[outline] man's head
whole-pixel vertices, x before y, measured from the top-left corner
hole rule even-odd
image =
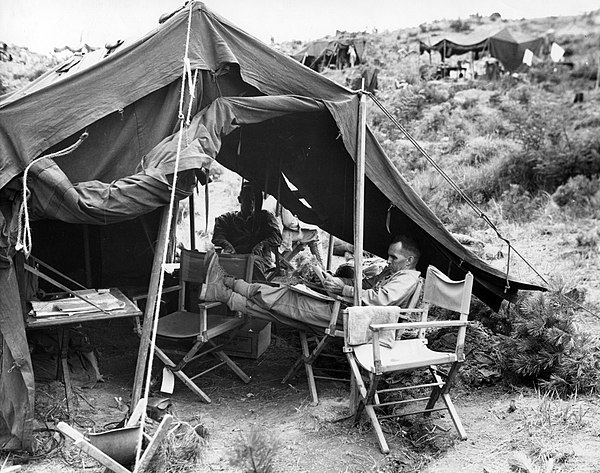
[[[238,201],[241,206],[241,212],[243,216],[247,217],[259,209],[262,204],[262,201],[259,201],[258,194],[255,189],[253,185],[249,182],[243,182],[242,188],[238,197]]]
[[[420,251],[415,241],[410,237],[403,235],[399,235],[394,237],[388,249],[388,266],[392,272],[408,269],[415,269],[420,256]]]

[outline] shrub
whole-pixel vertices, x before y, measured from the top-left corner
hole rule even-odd
[[[547,293],[531,293],[520,301],[510,315],[513,329],[510,337],[501,342],[501,365],[504,375],[514,382],[531,382],[545,390],[551,390],[563,395],[586,392],[595,392],[600,386],[600,343],[587,334],[578,332],[573,320],[573,310],[560,290]]]
[[[424,98],[427,103],[432,104],[442,104],[448,101],[453,98],[454,94],[454,89],[450,87],[441,87],[436,84],[427,83],[419,92]]]
[[[410,172],[413,172],[417,170],[421,171],[426,167],[427,163],[425,159],[412,143],[407,140],[398,140],[394,141],[386,140],[382,142],[381,141],[382,147],[400,172],[401,174],[405,175]]]
[[[466,144],[460,157],[461,162],[468,165],[478,165],[487,162],[497,155],[499,151],[497,142],[488,137],[482,136],[473,139]]]
[[[533,197],[529,192],[524,190],[517,184],[510,184],[509,189],[504,191],[501,197],[501,206],[502,214],[507,220],[512,221],[523,222],[532,219],[537,211],[544,207],[547,202],[549,197],[547,193],[542,193]]]
[[[420,135],[424,137],[432,136],[435,139],[439,139],[441,133],[445,133],[448,124],[450,120],[450,114],[451,106],[448,102],[443,104],[432,106],[424,115],[417,128]]]
[[[566,183],[558,187],[552,196],[555,203],[560,207],[569,206],[586,207],[592,200],[600,191],[600,179],[596,177],[589,178],[582,175],[578,175],[568,179]]]
[[[450,29],[455,32],[467,32],[471,31],[471,27],[468,21],[464,21],[459,18],[459,19],[451,21],[449,25]]]

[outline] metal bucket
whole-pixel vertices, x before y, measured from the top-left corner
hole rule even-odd
[[[131,464],[135,461],[137,443],[140,435],[140,425],[137,426],[125,427],[100,433],[92,433],[88,434],[89,440],[91,444],[103,452],[122,465],[127,466]]]

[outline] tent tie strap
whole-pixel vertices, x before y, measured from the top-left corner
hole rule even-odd
[[[18,212],[17,241],[15,247],[17,251],[23,251],[25,257],[29,257],[32,249],[31,226],[30,228],[29,213],[27,203],[30,193],[27,185],[28,173],[33,164],[42,158],[49,158],[51,159],[69,154],[78,148],[89,135],[86,130],[75,143],[63,149],[53,153],[39,157],[27,165],[23,173],[23,181],[22,200]]]

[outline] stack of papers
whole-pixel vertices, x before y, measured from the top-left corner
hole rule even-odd
[[[105,291],[87,290],[83,291],[76,291],[77,294],[93,303],[94,305],[89,304],[77,297],[72,296],[50,301],[31,301],[32,309],[31,314],[35,317],[43,317],[59,315],[71,315],[83,313],[100,312],[97,307],[107,311],[121,309],[125,307],[125,302],[118,299],[109,292]]]

